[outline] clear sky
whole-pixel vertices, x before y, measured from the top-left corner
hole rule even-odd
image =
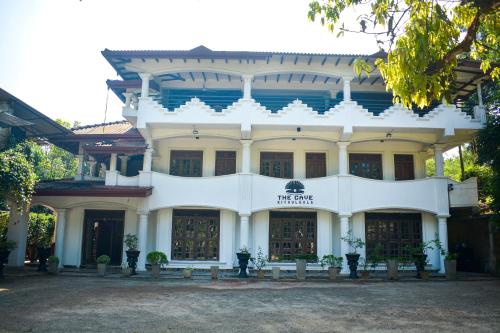
[[[311,23],[307,18],[309,0],[84,0],[0,0],[0,87],[6,90],[52,118],[60,118],[71,122],[79,121],[83,124],[99,123],[103,121],[106,102],[106,79],[116,79],[117,75],[99,52],[105,49],[191,49],[202,44],[214,50],[284,51],[369,54],[377,51],[375,40],[367,36],[350,36],[338,39],[318,23]],[[120,120],[122,103],[110,92],[107,121]]]

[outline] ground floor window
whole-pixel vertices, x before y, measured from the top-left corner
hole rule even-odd
[[[219,260],[220,211],[215,210],[179,210],[175,209],[173,213],[172,240],[172,259],[177,260]]]
[[[120,265],[122,260],[124,225],[124,211],[102,210],[85,210],[84,221],[83,246],[82,253],[82,265],[91,265],[96,264],[96,258],[102,255],[107,255],[111,258],[110,265]]]
[[[367,258],[373,253],[376,245],[381,244],[383,248],[382,256],[408,257],[408,253],[403,249],[407,245],[413,245],[422,241],[422,222],[420,213],[365,213],[366,251]]]
[[[269,256],[271,261],[280,261],[293,260],[295,256],[306,254],[316,255],[317,251],[317,214],[314,212],[283,212],[271,211],[269,225]]]

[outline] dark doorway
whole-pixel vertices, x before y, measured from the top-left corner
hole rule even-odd
[[[271,261],[286,261],[293,260],[294,256],[308,254],[315,255],[317,250],[317,216],[316,212],[289,212],[271,211],[269,222],[269,256]]]
[[[85,210],[82,257],[82,265],[92,265],[96,264],[96,258],[102,255],[108,255],[111,259],[110,265],[120,265],[122,260],[124,225],[124,211],[94,210]]]
[[[409,154],[395,154],[394,156],[395,176],[395,180],[411,180],[415,179],[414,170],[414,164],[413,155]]]

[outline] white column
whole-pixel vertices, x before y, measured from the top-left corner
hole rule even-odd
[[[482,90],[481,85],[479,82],[477,85],[477,86],[478,106],[483,107]]]
[[[125,97],[125,106],[126,108],[130,108],[132,100],[132,95],[134,94],[127,92],[123,93],[123,94]]]
[[[250,173],[251,167],[251,145],[253,141],[251,140],[240,140],[240,141],[242,145],[242,161],[241,163],[242,173]]]
[[[110,163],[110,171],[116,171],[117,163],[117,153],[113,153],[111,154]]]
[[[446,254],[448,250],[448,245],[447,224],[447,216],[437,216],[438,222],[438,233],[439,241],[441,244],[443,250],[444,250]],[[445,269],[444,264],[445,257],[446,256],[441,253],[440,254],[440,268],[439,272],[441,273],[445,273]]]
[[[152,167],[152,159],[153,149],[151,148],[146,148],[145,153],[144,151],[143,166],[143,170],[141,171],[145,171],[147,172],[151,171]]]
[[[149,73],[139,73],[139,75],[142,81],[141,93],[141,97],[148,97],[149,95],[149,82],[152,75]]]
[[[246,75],[242,75],[243,80],[244,84],[243,91],[243,99],[251,99],[251,89],[252,85],[253,75],[249,74],[244,74]]]
[[[16,242],[16,248],[10,252],[8,260],[8,266],[20,267],[24,267],[24,262],[26,251],[27,236],[28,226],[28,216],[29,212],[27,208],[19,212],[15,204],[8,204],[11,208],[10,212],[7,235],[7,239],[11,240]]]
[[[84,155],[82,154],[78,154],[77,156],[76,154],[77,162],[77,170],[75,178],[75,180],[82,180],[83,178],[83,171]]]
[[[138,260],[137,269],[142,271],[145,270],[147,246],[148,223],[149,212],[138,212],[139,217],[138,236],[138,245],[140,253]]]
[[[132,98],[132,105],[135,110],[138,110],[138,98],[136,94],[133,94],[131,100]]]
[[[126,176],[127,169],[127,165],[129,157],[130,156],[123,155],[119,157],[121,161],[120,168],[120,174]]]
[[[166,208],[158,210],[157,215],[156,238],[156,250],[163,252],[167,255],[168,259],[171,260],[171,246],[172,224],[172,216],[173,210],[170,208]]]
[[[95,176],[95,172],[96,162],[95,160],[90,160],[88,161],[89,165],[89,176],[93,177]]]
[[[352,79],[352,77],[343,77],[343,91],[344,101],[351,101],[351,90],[350,83]]]
[[[348,161],[347,146],[351,143],[349,142],[337,142],[338,150],[339,173],[341,175],[348,175]]]
[[[65,226],[66,220],[66,209],[57,209],[56,231],[55,248],[55,254],[59,259],[59,267],[63,267],[64,247]]]
[[[249,215],[245,214],[240,214],[240,248],[249,247]]]
[[[438,144],[436,144],[435,146],[434,144],[434,149],[435,169],[435,173],[437,177],[443,177],[444,175],[444,165],[443,150],[443,146]]]
[[[342,272],[346,274],[350,272],[348,268],[346,255],[349,251],[348,245],[345,241],[341,240],[340,243],[340,255],[343,259],[343,263]],[[347,215],[340,215],[340,237],[346,237],[348,233],[349,229],[349,216]]]

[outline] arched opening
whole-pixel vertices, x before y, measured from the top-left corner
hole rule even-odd
[[[29,213],[25,222],[27,224],[26,248],[25,255],[25,265],[32,267],[36,266],[42,270],[44,265],[40,266],[41,261],[45,261],[50,256],[55,254],[55,234],[57,218],[56,216],[56,212],[53,208],[46,205],[36,204],[30,207]]]

